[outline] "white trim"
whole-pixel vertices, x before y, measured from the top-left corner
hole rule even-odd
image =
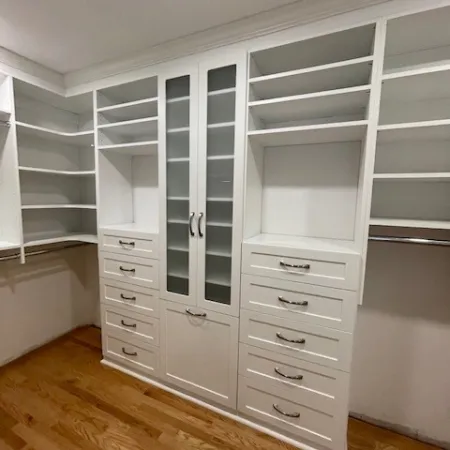
[[[104,359],[102,359],[101,364],[117,370],[154,386],[198,405],[242,424],[269,435],[279,440],[298,448],[302,450],[317,450],[316,448],[309,446],[272,430],[240,416],[229,412],[186,394],[145,376],[138,374],[121,366]]]

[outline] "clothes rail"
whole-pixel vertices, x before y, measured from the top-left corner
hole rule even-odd
[[[450,246],[450,241],[444,240],[431,239],[421,238],[401,237],[379,236],[369,236],[369,241],[390,242],[405,244],[416,244],[420,245],[441,246]]]
[[[40,255],[50,253],[67,249],[74,248],[87,245],[91,245],[92,244],[84,243],[79,243],[81,244],[77,244],[71,245],[54,247],[47,249],[34,251],[30,252],[26,252],[24,256],[27,257]],[[18,259],[21,257],[21,253],[15,253],[15,254],[4,256],[0,256],[0,262],[14,260],[14,259]]]
[[[0,126],[9,127],[10,127],[10,122],[8,121],[0,120]]]

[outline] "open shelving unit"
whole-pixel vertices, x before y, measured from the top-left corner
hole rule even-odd
[[[20,193],[24,241],[24,245],[36,245],[68,241],[96,242],[97,234],[95,178],[96,170],[94,149],[93,108],[92,94],[84,94],[71,97],[65,97],[19,80],[14,80],[15,124],[17,137],[18,165],[20,180]]]
[[[250,58],[247,174],[244,244],[281,246],[356,254],[362,247],[362,234],[358,232],[358,218],[363,201],[364,155],[366,151],[366,137],[369,124],[369,105],[372,88],[372,67],[374,47],[375,25],[368,25],[252,53]]]
[[[98,154],[99,196],[99,227],[111,230],[127,232],[158,233],[158,111],[157,78],[152,77],[102,89],[96,91],[96,146]]]
[[[446,7],[390,20],[387,25],[387,36],[375,165],[370,225],[394,228],[437,229],[450,230],[450,31],[448,25],[450,18],[450,8]]]

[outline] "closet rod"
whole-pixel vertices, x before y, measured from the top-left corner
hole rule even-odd
[[[436,246],[450,246],[450,241],[444,240],[420,238],[400,237],[380,236],[369,236],[369,241],[390,242],[406,244],[414,244]]]
[[[10,127],[10,121],[8,121],[0,120],[0,126]]]
[[[80,243],[80,244],[51,248],[43,250],[36,251],[30,252],[25,253],[25,257],[41,255],[66,249],[80,247],[80,246],[91,245],[87,243]],[[0,256],[0,262],[5,261],[7,261],[17,259],[21,257],[21,253],[16,253],[16,254],[4,256]]]

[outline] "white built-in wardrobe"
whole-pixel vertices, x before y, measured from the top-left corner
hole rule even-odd
[[[416,13],[367,18],[364,14],[338,19],[334,30],[329,20],[267,38],[248,41],[150,67],[145,72],[99,83],[98,88],[67,97],[4,75],[0,89],[3,148],[1,165],[0,206],[11,213],[1,218],[0,249],[20,249],[24,262],[27,247],[71,241],[98,243],[101,314],[104,364],[183,396],[302,448],[345,450],[350,372],[356,312],[363,295],[367,243],[370,235],[375,239],[431,238],[443,243],[450,224],[450,7]]]

